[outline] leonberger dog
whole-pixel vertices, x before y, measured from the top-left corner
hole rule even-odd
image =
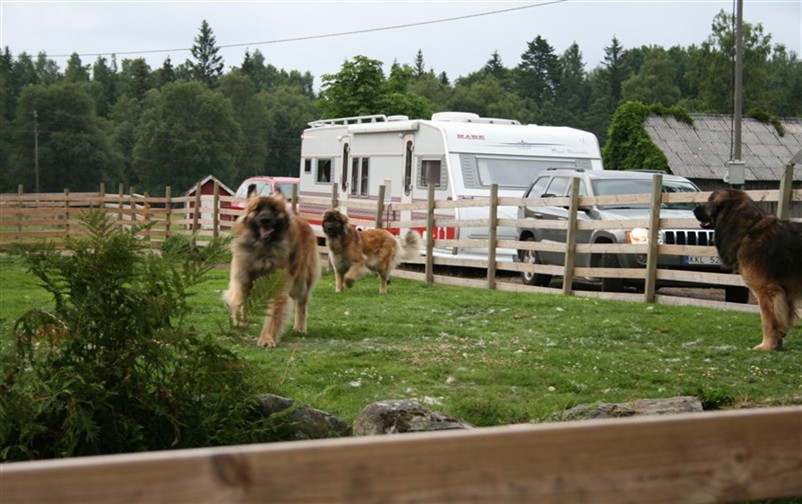
[[[696,207],[693,212],[703,228],[714,229],[714,242],[723,265],[739,273],[758,301],[761,317],[763,338],[761,343],[753,348],[759,350],[777,350],[782,348],[783,338],[792,328],[797,317],[796,301],[802,297],[802,224],[784,221],[766,213],[744,192],[731,189],[719,189],[712,192],[706,204]]]
[[[343,292],[345,286],[350,287],[369,269],[380,276],[380,294],[386,294],[390,275],[400,262],[412,259],[418,255],[420,248],[420,237],[415,231],[409,230],[401,241],[385,229],[375,229],[359,231],[350,224],[347,216],[336,209],[330,209],[323,214],[322,226],[329,252],[330,262],[335,274],[336,285],[335,289],[338,293]]]
[[[286,270],[286,279],[270,302],[258,343],[261,347],[276,347],[295,302],[294,330],[303,333],[307,332],[308,305],[312,291],[320,276],[320,269],[316,237],[310,225],[302,218],[293,214],[280,192],[267,196],[250,198],[243,214],[236,221],[232,230],[235,237],[231,245],[232,255],[229,287],[222,295],[229,308],[232,325],[242,327],[247,325],[244,309],[244,301],[250,292],[255,280],[279,270]]]

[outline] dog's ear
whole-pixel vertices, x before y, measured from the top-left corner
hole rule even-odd
[[[231,233],[233,236],[237,236],[241,235],[246,226],[247,220],[248,212],[247,212],[237,217],[233,224],[231,229]]]
[[[279,205],[283,207],[286,203],[286,199],[282,192],[281,191],[277,191],[272,193],[269,197],[273,199]]]

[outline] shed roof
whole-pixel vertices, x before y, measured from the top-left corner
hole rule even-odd
[[[726,164],[731,158],[732,118],[728,115],[691,114],[693,125],[689,125],[669,116],[650,115],[643,125],[652,140],[666,155],[672,173],[694,179],[723,179],[728,170]],[[786,118],[780,120],[785,131],[784,136],[780,136],[773,125],[750,118],[743,118],[742,131],[742,160],[745,165],[745,177],[747,181],[775,181],[780,179],[785,167],[802,148],[802,118]],[[802,180],[802,170],[794,170],[794,180]]]
[[[210,182],[216,182],[219,184],[221,193],[226,195],[233,196],[234,192],[228,187],[212,175],[208,175],[202,179],[198,181],[189,189],[184,193],[184,196],[190,196],[194,195],[197,190],[205,185]]]

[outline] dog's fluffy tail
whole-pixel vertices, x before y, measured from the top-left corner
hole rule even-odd
[[[419,256],[421,245],[421,239],[417,232],[413,230],[408,230],[404,237],[400,239],[401,251],[399,259],[402,261],[407,261],[415,258]]]

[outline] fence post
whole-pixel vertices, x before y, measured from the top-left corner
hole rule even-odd
[[[577,218],[580,181],[578,177],[573,177],[570,189],[570,198],[566,240],[565,257],[562,292],[565,295],[571,295],[572,291],[573,275],[575,257],[577,226]]]
[[[124,184],[119,182],[118,189],[118,221],[122,221],[123,217],[123,212],[124,190]]]
[[[138,217],[135,199],[135,186],[129,186],[129,198],[130,214],[131,226],[135,225]]]
[[[18,202],[17,208],[19,209],[19,213],[17,213],[18,232],[22,233],[22,224],[23,216],[22,211],[23,205],[21,199],[21,197],[24,193],[22,184],[18,184],[18,195],[20,196],[20,200]]]
[[[496,285],[496,252],[498,216],[498,184],[491,184],[489,212],[488,254],[487,283],[487,288],[491,290],[495,289]]]
[[[332,185],[331,202],[331,208],[337,208],[339,205],[338,196],[338,192],[337,183],[333,181]]]
[[[105,200],[106,190],[105,183],[101,182],[100,184],[99,191],[98,206],[101,208],[105,208]],[[90,205],[91,209],[92,205]]]
[[[785,166],[785,170],[780,180],[778,206],[777,211],[777,217],[780,219],[788,219],[790,216],[790,210],[793,186],[793,176],[794,164],[789,164]]]
[[[69,197],[70,193],[69,189],[65,188],[64,192],[65,212],[64,221],[65,219],[65,236],[69,236],[70,230],[70,224],[69,220],[70,218],[70,214]]]
[[[200,194],[201,188],[200,184],[195,186],[195,207],[192,213],[192,233],[193,235],[197,234],[201,226],[197,223],[200,219]],[[192,245],[195,246],[194,242]]]
[[[433,184],[429,183],[428,185],[427,208],[427,228],[426,251],[425,276],[427,285],[433,285],[433,255],[434,233],[434,200],[435,188]]]
[[[213,213],[212,217],[213,223],[212,222],[213,230],[213,238],[219,238],[219,206],[220,202],[219,191],[219,183],[216,179],[214,182],[213,197]]]
[[[650,207],[650,218],[648,234],[648,247],[645,274],[644,297],[644,302],[651,303],[655,302],[656,280],[656,274],[659,251],[659,246],[658,242],[660,231],[660,213],[662,201],[662,174],[656,174],[653,178]]]
[[[149,192],[143,192],[143,219],[145,226],[149,226],[150,222],[150,215]],[[151,240],[152,228],[148,227],[143,229],[145,236],[145,240],[150,243]]]
[[[293,214],[297,214],[298,212],[298,184],[292,184],[291,198],[292,198],[291,202],[291,206]]]
[[[172,214],[171,190],[171,186],[165,186],[165,211],[165,238],[169,237],[170,233]]]
[[[375,228],[379,229],[383,228],[383,222],[382,217],[384,210],[384,201],[386,188],[385,185],[380,185],[378,195],[377,208],[376,213]]]

